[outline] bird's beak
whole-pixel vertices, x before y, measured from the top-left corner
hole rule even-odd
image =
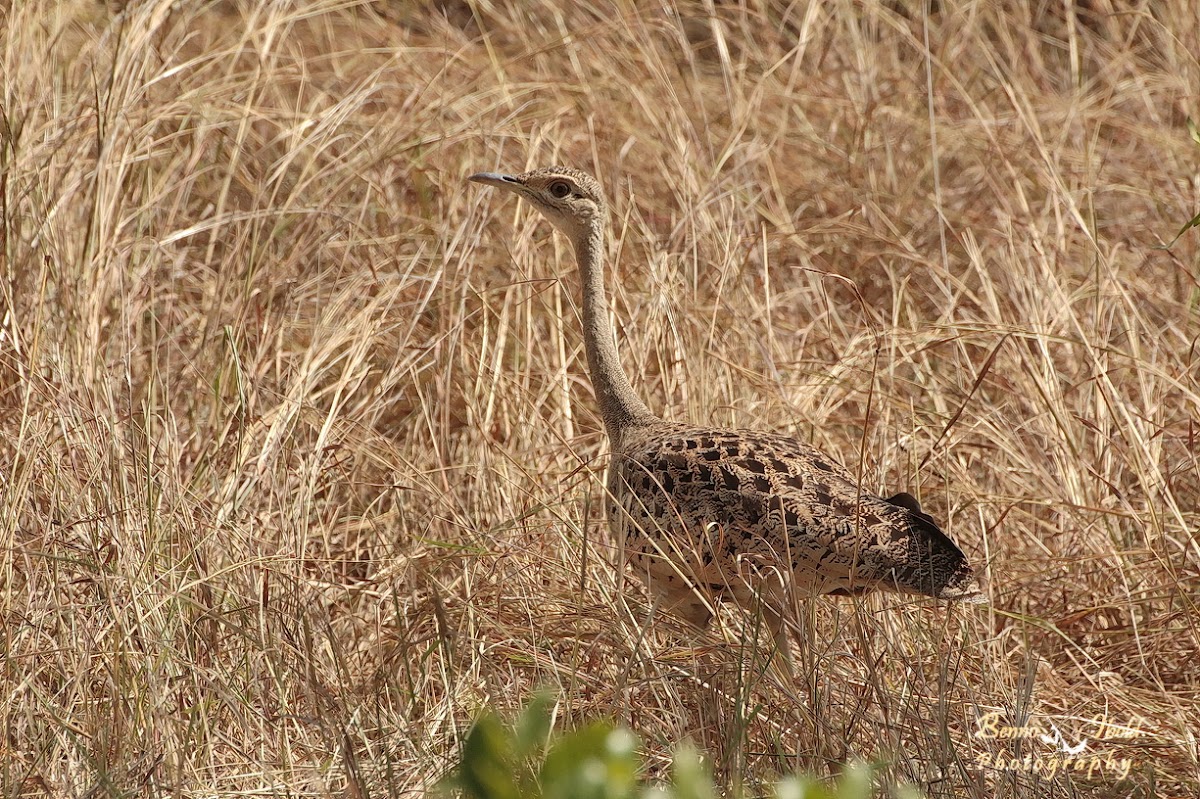
[[[524,183],[516,176],[497,173],[484,172],[471,175],[468,180],[486,185],[514,191],[524,187]]]

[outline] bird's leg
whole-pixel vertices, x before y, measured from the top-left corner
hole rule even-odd
[[[764,622],[772,634],[774,649],[772,655],[772,663],[778,675],[790,685],[795,679],[795,669],[791,654],[788,625],[786,619],[782,613],[763,603],[762,608]]]
[[[692,590],[664,589],[659,585],[651,585],[653,592],[656,596],[657,602],[662,611],[687,622],[700,630],[706,630],[712,622],[713,612],[707,603]]]

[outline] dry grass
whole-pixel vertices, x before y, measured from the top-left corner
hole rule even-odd
[[[4,795],[418,795],[448,766],[470,717],[485,703],[516,708],[538,684],[561,690],[561,723],[608,714],[635,727],[656,766],[685,735],[700,741],[722,779],[756,782],[797,767],[828,773],[853,754],[882,761],[886,780],[915,782],[934,796],[1194,796],[1200,788],[1200,366],[1200,235],[1157,250],[1200,206],[1200,149],[1187,138],[1186,115],[1200,116],[1200,21],[1191,0],[940,1],[931,17],[879,0],[808,3],[403,2],[39,3],[18,1],[3,14],[3,110],[0,122],[0,581]],[[744,620],[731,614],[696,648],[669,618],[648,623],[645,595],[611,570],[599,513],[604,444],[583,367],[571,254],[526,207],[463,182],[470,171],[565,162],[598,173],[615,201],[614,300],[626,364],[649,403],[670,417],[791,431],[862,467],[870,487],[916,492],[990,575],[993,606],[966,610],[895,598],[813,603],[797,685],[762,674]],[[1109,767],[1052,776],[983,767],[980,756],[1053,752],[1041,741],[997,742],[974,737],[988,711],[1091,739],[1087,754],[1131,758],[1124,782]],[[1142,735],[1124,742],[1096,741],[1098,722],[1133,725]]]

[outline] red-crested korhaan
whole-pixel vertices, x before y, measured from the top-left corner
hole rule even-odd
[[[588,370],[612,451],[607,480],[606,517],[624,559],[647,586],[659,608],[702,628],[712,620],[716,600],[731,600],[752,612],[761,612],[779,642],[796,600],[818,595],[858,595],[880,590],[965,602],[984,602],[982,586],[961,550],[907,492],[884,498],[862,490],[853,476],[832,457],[790,436],[750,430],[717,428],[661,419],[636,395],[619,360],[609,314],[603,266],[609,215],[598,181],[576,169],[554,166],[516,175],[477,173],[469,180],[509,191],[529,202],[572,243],[582,282],[582,323]]]

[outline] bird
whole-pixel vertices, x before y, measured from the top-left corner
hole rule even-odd
[[[751,430],[717,428],[660,418],[638,396],[620,362],[608,308],[604,266],[609,213],[600,184],[590,175],[570,167],[550,166],[515,175],[480,171],[468,180],[515,194],[538,210],[572,245],[582,285],[582,326],[588,372],[611,450],[606,480],[606,517],[623,568],[631,568],[645,585],[655,607],[702,630],[711,623],[718,603],[727,601],[761,615],[782,648],[789,617],[797,602],[822,595],[857,596],[883,591],[970,603],[985,602],[984,580],[975,574],[965,555],[911,494],[901,492],[885,498],[865,491],[846,468],[822,451],[789,435]]]

